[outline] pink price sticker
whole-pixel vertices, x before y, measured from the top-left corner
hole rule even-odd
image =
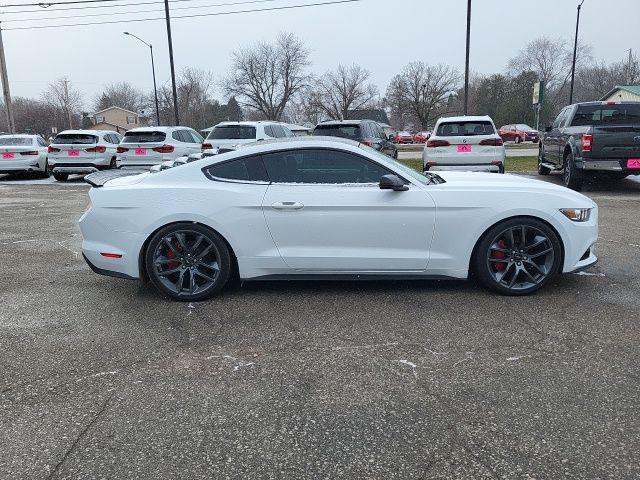
[[[640,169],[640,158],[633,158],[627,160],[627,168],[632,169]]]
[[[6,152],[8,153],[2,153],[2,158],[5,159],[14,159],[14,153]]]
[[[137,155],[146,155],[147,150],[143,148],[138,148],[134,150],[134,154]]]
[[[460,153],[470,153],[472,152],[472,148],[471,145],[458,145],[457,148],[457,152]]]
[[[78,150],[68,150],[68,156],[73,157],[78,157],[80,153],[80,151]]]

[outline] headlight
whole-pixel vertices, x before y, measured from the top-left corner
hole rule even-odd
[[[560,210],[566,217],[575,222],[586,222],[590,219],[591,208],[565,208]]]

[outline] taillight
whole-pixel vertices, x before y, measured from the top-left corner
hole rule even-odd
[[[23,152],[20,152],[21,155],[29,155],[33,156],[38,155],[38,152],[36,151],[27,151]]]
[[[500,138],[496,139],[492,138],[493,139],[487,139],[483,140],[479,143],[480,145],[491,146],[502,146],[504,141]]]
[[[373,146],[373,145],[372,141],[364,139],[362,141],[361,139],[361,144],[371,147]]]
[[[128,151],[129,149],[125,147],[119,146],[116,148],[116,152],[119,153],[123,153]]]
[[[112,258],[116,259],[118,258],[122,258],[122,254],[111,253],[107,252],[101,252],[100,255],[107,258]]]
[[[592,147],[593,135],[591,134],[582,134],[581,139],[581,150],[584,152],[590,152],[592,151]]]
[[[201,147],[202,152],[203,151],[209,149],[213,149],[213,148],[212,144],[208,143],[203,143]]]
[[[450,146],[450,143],[445,140],[431,139],[427,141],[426,146],[427,147],[432,148],[437,147],[441,147]]]
[[[160,153],[170,153],[174,151],[174,146],[170,145],[165,145],[161,146],[152,148],[153,151]]]
[[[52,147],[53,146],[48,146],[48,153],[53,153],[60,152],[60,148]]]
[[[93,153],[104,153],[106,150],[106,146],[97,146],[95,147],[91,147],[86,149],[85,148],[86,152]]]

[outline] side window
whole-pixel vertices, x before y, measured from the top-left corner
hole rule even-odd
[[[390,173],[387,169],[371,161],[351,153],[337,150],[321,149],[307,149],[303,150],[288,151],[269,153],[262,156],[270,180],[275,183],[337,184],[370,183],[378,183],[382,175]]]
[[[559,128],[562,121],[563,121],[566,110],[566,108],[564,108],[556,118],[552,125],[554,129],[555,128]]]
[[[274,138],[275,138],[275,133],[271,125],[268,125],[264,126],[264,133],[268,136]]]
[[[286,137],[293,137],[295,136],[291,130],[288,127],[282,126],[282,130],[283,130],[285,138]]]
[[[182,138],[181,131],[177,130],[172,132],[172,138],[177,141],[182,142],[183,142]]]
[[[196,132],[194,131],[188,131],[189,134],[192,139],[192,143],[203,143],[204,140],[203,137]]]
[[[252,182],[269,182],[268,178],[264,165],[259,155],[252,157],[248,157],[212,165],[206,171],[207,176],[215,180],[224,180]]]
[[[283,128],[279,125],[273,125],[272,128],[273,129],[275,138],[282,138],[286,136]]]
[[[560,128],[562,128],[568,125],[569,121],[570,118],[572,113],[572,109],[571,108],[567,108],[564,113],[564,116],[562,120],[561,121]]]
[[[44,139],[43,139],[40,137],[38,137],[37,140],[39,146],[46,147],[47,145],[47,144]]]

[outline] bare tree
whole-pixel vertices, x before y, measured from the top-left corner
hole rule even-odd
[[[597,63],[577,71],[576,78],[576,98],[582,101],[597,100],[601,98],[617,85],[630,84],[634,84],[640,82],[640,63],[637,57],[632,54],[630,54],[628,59],[607,65],[603,62]]]
[[[451,67],[440,64],[431,66],[422,62],[411,62],[403,68],[402,72],[394,77],[387,89],[386,98],[386,104],[392,109],[392,117],[397,122],[400,114],[399,123],[404,127],[407,120],[403,115],[409,115],[412,121],[417,123],[422,129],[426,128],[433,123],[446,107],[450,94],[455,91],[459,82],[459,73]]]
[[[43,101],[55,107],[59,108],[64,112],[68,125],[69,130],[73,127],[75,117],[77,124],[83,102],[81,93],[73,87],[70,81],[67,77],[62,77],[50,83],[48,87],[43,94]]]
[[[330,119],[337,119],[342,120],[348,118],[348,111],[370,107],[378,96],[377,87],[369,82],[370,72],[358,65],[354,64],[350,66],[339,65],[336,70],[327,72],[313,83],[317,85],[310,94],[311,105],[315,105],[317,111],[321,112]]]
[[[132,111],[137,112],[147,105],[144,93],[139,89],[127,82],[123,82],[113,83],[106,86],[103,91],[95,98],[94,105],[94,111],[99,111],[112,106],[117,106]]]
[[[307,83],[308,77],[305,71],[309,63],[307,50],[301,41],[291,34],[281,33],[274,44],[262,43],[235,51],[232,56],[232,71],[222,83],[223,90],[227,96],[236,96],[240,104],[263,114],[267,119],[280,120],[287,105]]]

